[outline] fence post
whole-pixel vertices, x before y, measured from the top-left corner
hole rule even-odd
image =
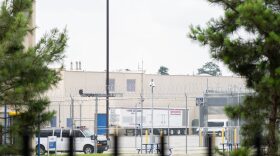
[[[119,153],[118,148],[119,141],[118,140],[118,134],[117,134],[115,129],[114,138],[114,143],[113,156],[118,156]]]
[[[216,143],[216,133],[217,132],[213,131],[212,136],[212,143],[214,147]]]
[[[199,146],[203,146],[202,143],[203,145],[202,140],[202,130],[203,129],[199,128]]]
[[[212,138],[209,134],[208,137],[208,156],[212,156]]]
[[[260,134],[257,134],[255,138],[255,148],[257,149],[256,152],[256,156],[262,156],[261,145],[261,138]]]
[[[226,129],[222,128],[222,143],[223,153],[225,151],[224,148],[224,141],[225,137],[224,139],[225,130]]]
[[[234,148],[236,151],[237,147],[237,130],[235,126],[234,131]]]
[[[145,133],[145,141],[147,145],[148,143],[148,130],[146,130]]]
[[[31,156],[31,145],[30,132],[28,128],[26,126],[23,131],[23,155],[26,156]]]
[[[160,136],[160,156],[165,156],[165,146],[164,145],[165,143],[164,139],[165,140],[164,136],[162,133]]]
[[[73,135],[70,135],[69,140],[69,156],[74,156],[74,139]],[[72,133],[74,133],[73,131]]]
[[[3,137],[2,138],[3,134],[3,130],[1,125],[0,127],[0,145],[4,144],[3,143],[2,139]]]

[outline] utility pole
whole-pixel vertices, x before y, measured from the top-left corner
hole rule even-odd
[[[59,129],[61,126],[61,104],[59,102],[59,113],[58,111],[59,119]]]
[[[239,88],[237,95],[238,100],[237,98],[238,102],[238,107],[240,104],[240,96],[241,88]],[[238,116],[238,123],[237,124],[239,129],[240,123],[240,116]]]
[[[40,133],[40,113],[38,113],[38,120],[39,118],[38,127],[38,140],[37,138],[38,142],[37,144],[40,145],[41,144],[40,141],[40,136],[41,138]],[[40,146],[37,146],[37,150],[36,148],[38,154],[36,155],[40,156]]]
[[[140,147],[141,145],[140,150],[142,155],[142,147],[143,141],[142,137],[143,131],[143,104],[144,100],[143,95],[143,73],[144,75],[143,70],[143,61],[142,59],[141,74],[141,93],[140,97],[141,107],[141,120],[140,131],[141,135],[140,133],[141,141]]]
[[[188,138],[187,140],[188,130],[188,114],[187,101],[187,95],[185,92],[186,104],[186,155],[188,152],[187,148],[188,150],[187,146],[188,144],[187,142]]]
[[[72,132],[74,128],[74,100],[72,96],[70,94],[71,102],[71,112],[72,126]]]
[[[168,148],[170,148],[170,134],[169,130],[170,124],[170,107],[168,103]]]
[[[98,96],[96,96],[95,99],[95,120],[94,129],[94,133],[96,136],[95,140],[94,141],[94,147],[97,147],[97,134],[98,126],[97,128],[98,124]],[[97,151],[97,148],[94,148],[94,152],[96,155]]]
[[[79,124],[81,128],[82,124],[82,104],[80,104],[80,121],[79,119],[80,124]]]
[[[70,94],[71,102],[71,108],[70,106],[71,110],[71,113],[72,125],[71,124],[72,128],[71,127],[72,130],[73,144],[73,149],[75,149],[75,140],[74,125],[74,100],[72,96]]]
[[[137,148],[137,132],[138,128],[136,127],[138,127],[137,114],[138,109],[137,104],[136,102],[134,111],[135,119],[135,129],[134,133],[135,137],[135,148]]]
[[[7,142],[6,140],[7,138],[7,105],[5,102],[4,111],[4,144],[8,143]]]

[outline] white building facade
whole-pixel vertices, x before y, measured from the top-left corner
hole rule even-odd
[[[120,113],[125,109],[129,110],[134,109],[139,110],[141,107],[141,95],[143,95],[143,108],[147,110],[151,109],[152,105],[152,93],[149,84],[152,79],[155,83],[153,98],[154,108],[157,110],[165,110],[169,107],[170,110],[183,110],[183,112],[187,110],[187,116],[183,119],[185,123],[178,126],[186,126],[186,123],[190,128],[192,120],[199,118],[199,109],[196,105],[196,97],[202,97],[206,90],[227,91],[246,90],[244,78],[232,76],[209,76],[175,75],[144,74],[139,72],[124,71],[126,72],[110,72],[109,89],[111,93],[119,93],[123,96],[111,97],[109,103],[110,110],[116,110],[119,119],[109,122],[109,124],[122,127],[127,124],[134,125],[139,123],[141,119],[139,116],[142,113],[137,113],[136,118],[126,119],[132,123],[122,123],[125,113]],[[50,126],[57,127],[69,127],[72,123],[71,117],[72,117],[71,96],[74,104],[73,110],[74,126],[86,126],[93,129],[94,127],[96,99],[93,97],[81,97],[78,90],[83,89],[83,93],[106,93],[105,84],[106,76],[106,72],[72,71],[62,71],[62,79],[58,85],[47,93],[51,103],[48,109],[56,111],[56,115],[51,122]],[[105,115],[106,111],[106,103],[105,98],[98,98],[98,114]],[[162,116],[154,114],[154,122],[163,122],[158,119]],[[136,116],[132,112],[130,116]],[[157,126],[159,123],[155,123]]]

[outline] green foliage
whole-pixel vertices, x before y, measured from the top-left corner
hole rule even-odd
[[[230,70],[246,79],[247,87],[254,90],[254,94],[248,95],[243,104],[235,108],[226,108],[226,111],[229,116],[235,118],[238,116],[245,122],[242,126],[243,146],[248,147],[252,147],[254,143],[255,135],[262,135],[262,144],[268,147],[268,151],[269,155],[279,155],[278,145],[279,145],[278,133],[279,133],[278,122],[280,115],[280,71],[280,5],[279,1],[271,0],[207,0],[211,3],[219,5],[224,9],[224,16],[217,19],[213,19],[208,22],[206,28],[202,28],[199,26],[191,26],[190,38],[199,42],[204,46],[209,45],[211,56],[217,60],[221,61],[228,66]]]
[[[44,93],[59,82],[60,78],[60,72],[62,68],[62,64],[61,62],[64,57],[63,53],[66,46],[67,39],[66,30],[61,32],[56,29],[51,30],[51,32],[46,34],[34,47],[26,47],[24,44],[25,37],[29,34],[33,33],[35,28],[30,27],[32,11],[33,0],[7,0],[2,3],[0,14],[0,79],[0,106],[8,105],[9,109],[17,112],[20,114],[13,118],[13,124],[10,128],[9,135],[14,136],[13,139],[17,138],[14,144],[0,147],[0,153],[20,154],[22,143],[19,138],[21,138],[24,129],[28,129],[32,136],[36,131],[38,124],[42,125],[51,119],[54,113],[45,111],[50,102],[44,95]],[[55,64],[61,64],[57,69],[51,69],[49,66]]]
[[[219,151],[221,150],[217,148],[214,149],[216,150],[214,150],[217,155],[224,156],[253,156],[254,154],[253,155],[253,150],[252,150],[248,148],[244,148],[242,147],[236,150],[230,151],[229,154],[226,150],[226,152]]]
[[[198,74],[208,74],[213,76],[217,76],[222,75],[221,71],[219,67],[219,66],[212,62],[208,62],[206,63],[202,66],[203,67],[198,69]]]
[[[168,68],[164,66],[160,66],[159,71],[158,69],[158,74],[163,75],[169,75],[168,71],[169,69]]]

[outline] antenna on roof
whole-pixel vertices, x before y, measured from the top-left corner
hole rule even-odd
[[[81,61],[79,61],[79,70],[81,70]]]
[[[76,70],[78,70],[78,61],[76,61]]]

